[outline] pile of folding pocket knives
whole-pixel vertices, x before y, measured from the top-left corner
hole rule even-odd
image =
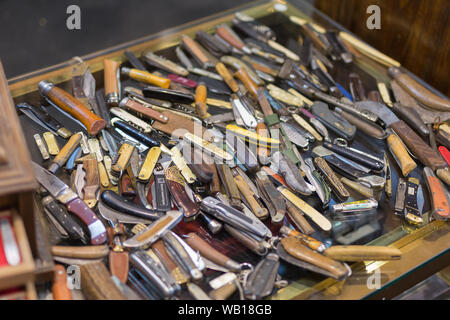
[[[61,88],[49,81],[39,82],[42,105],[18,104],[16,109],[45,129],[45,134],[36,133],[33,138],[43,159],[32,164],[41,187],[37,194],[44,214],[54,235],[52,253],[56,262],[63,265],[79,265],[82,273],[104,270],[97,293],[111,281],[124,299],[261,299],[290,284],[280,271],[280,265],[288,265],[299,272],[311,272],[343,281],[352,274],[348,262],[401,259],[401,250],[391,247],[362,245],[367,236],[380,230],[368,217],[377,217],[379,200],[395,196],[395,212],[406,225],[419,226],[433,219],[447,219],[449,214],[448,178],[449,148],[449,102],[424,88],[414,91],[415,81],[400,68],[390,68],[392,94],[385,83],[378,83],[378,89],[366,94],[361,75],[355,72],[346,75],[347,83],[336,83],[332,70],[338,65],[353,65],[357,51],[335,31],[293,16],[288,20],[291,32],[296,29],[295,42],[278,43],[274,30],[243,13],[236,13],[230,25],[220,24],[211,32],[199,31],[194,36],[182,35],[179,43],[166,57],[150,51],[138,52],[125,51],[126,61],[105,59],[103,85],[99,90],[86,62],[78,60],[73,64],[72,88]],[[431,214],[424,219],[421,173],[429,192]],[[62,124],[74,121],[84,129],[74,133]],[[358,142],[359,136],[378,147],[370,151]],[[99,297],[82,283],[87,299]],[[400,178],[394,194],[392,176],[396,170]],[[66,118],[61,122],[52,114],[54,108]],[[55,288],[53,298],[70,298],[70,293],[62,296]],[[413,94],[421,90],[424,99]],[[55,280],[54,288],[65,283]],[[439,123],[430,114],[439,115]],[[390,166],[389,158],[397,164]]]

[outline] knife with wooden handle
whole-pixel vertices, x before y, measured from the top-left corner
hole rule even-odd
[[[168,186],[172,196],[176,203],[183,213],[186,221],[195,219],[200,209],[199,205],[191,200],[186,191],[185,186],[185,181],[176,166],[172,166],[165,170],[165,174],[166,182]]]
[[[400,68],[392,67],[388,71],[389,75],[396,80],[399,85],[405,90],[415,98],[422,103],[432,109],[440,111],[450,111],[450,101],[441,97],[427,89],[419,83],[406,73],[399,69]]]
[[[258,89],[258,85],[252,80],[247,72],[244,68],[240,68],[234,73],[234,77],[238,78],[244,85],[245,87],[253,97],[257,100],[258,98],[258,92],[257,94]]]
[[[239,190],[242,194],[251,208],[253,213],[255,214],[255,216],[262,220],[266,219],[268,216],[268,210],[260,205],[256,199],[254,193],[248,185],[244,180],[238,173],[234,178],[235,183]]]
[[[53,279],[52,288],[53,300],[72,300],[72,295],[70,290],[67,285],[67,276],[66,271],[64,266],[62,265],[57,264],[56,266],[55,264],[55,270]]]
[[[449,216],[450,212],[450,207],[448,195],[448,192],[430,168],[426,167],[423,170],[423,174],[428,189],[431,202],[431,212],[435,218],[442,220],[446,220]]]
[[[212,299],[217,300],[225,300],[229,297],[235,292],[237,288],[235,283],[233,282],[229,282],[221,287],[213,290],[209,292],[209,295]]]
[[[108,105],[113,106],[117,106],[119,102],[119,95],[120,91],[118,78],[120,65],[120,62],[115,61],[110,59],[106,59],[102,62],[104,63],[104,68],[105,98]]]
[[[127,97],[126,97],[120,101],[119,106],[119,107],[128,109],[133,111],[137,113],[143,117],[151,120],[155,120],[162,123],[167,123],[169,119],[168,118],[167,116],[155,110],[145,106],[138,102]]]
[[[287,214],[293,223],[294,226],[303,233],[307,235],[313,234],[316,231],[305,218],[303,213],[295,206],[290,202],[286,201]]]
[[[206,83],[200,82],[197,87],[195,93],[195,107],[198,115],[203,119],[207,118],[207,117],[211,116],[208,112],[208,105],[206,104],[207,94],[207,88],[205,84]]]
[[[51,251],[52,255],[60,257],[74,258],[83,259],[92,259],[103,258],[107,256],[109,252],[108,246],[104,245],[93,245],[91,246],[52,246]]]
[[[386,140],[390,149],[402,172],[403,176],[408,176],[410,172],[414,170],[418,166],[411,157],[404,147],[402,142],[399,137],[395,134],[392,133],[388,135]]]
[[[98,163],[96,159],[92,158],[86,158],[83,162],[83,169],[86,173],[85,178],[85,184],[82,190],[83,192],[83,201],[91,208],[95,208],[97,201],[97,194],[99,190],[100,186],[99,174],[98,167]]]
[[[340,261],[347,261],[351,262],[358,261],[376,261],[397,260],[401,258],[402,252],[398,249],[385,246],[356,245],[351,245],[347,246],[343,245],[336,245],[330,247],[324,251],[324,255],[332,259]]]
[[[171,82],[170,79],[165,78],[157,76],[146,71],[136,69],[132,69],[124,67],[121,69],[121,73],[128,76],[132,79],[145,83],[152,85],[153,85],[167,89],[169,88]]]
[[[82,138],[82,134],[80,133],[76,133],[71,136],[69,140],[63,147],[53,160],[51,165],[50,165],[48,170],[53,173],[56,173],[57,170],[65,164],[70,156],[73,152],[78,146]]]
[[[57,87],[53,83],[44,80],[39,83],[39,91],[41,95],[47,98],[57,106],[81,122],[86,127],[87,131],[90,135],[96,135],[103,129],[106,127],[106,121],[90,111],[90,110],[79,101],[67,92]]]
[[[236,81],[232,76],[230,72],[222,62],[219,62],[215,67],[220,76],[221,75],[225,82],[231,90],[235,93],[239,91],[239,87],[237,82]]]
[[[184,239],[188,245],[189,245],[195,250],[199,252],[202,256],[215,263],[232,271],[239,272],[241,269],[241,265],[235,261],[221,253],[196,234],[194,233],[189,233]]]
[[[312,268],[308,268],[309,270],[319,272],[324,271],[331,276],[336,279],[343,279],[350,275],[350,270],[343,264],[328,257],[322,255],[308,248],[302,244],[301,240],[295,237],[288,237],[281,239],[280,244],[282,247],[290,256],[307,264],[305,267],[312,266]]]

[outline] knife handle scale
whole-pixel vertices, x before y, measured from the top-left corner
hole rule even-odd
[[[42,81],[39,85],[47,86],[44,93],[48,98],[51,101],[63,110],[80,121],[86,128],[89,135],[95,135],[99,133],[106,125],[106,121],[90,111],[90,110],[77,99],[67,92],[60,88],[56,87],[52,84]]]
[[[126,74],[131,78],[138,81],[152,85],[153,85],[167,89],[169,88],[171,82],[170,79],[165,78],[154,75],[148,72],[136,69],[134,69],[122,68],[122,73]]]
[[[67,161],[68,159],[78,146],[79,145],[82,138],[82,134],[81,133],[77,133],[73,135],[72,135],[69,140],[55,157],[53,161],[53,163],[57,165],[59,167],[63,166]]]
[[[219,74],[220,75],[221,75],[225,82],[234,93],[238,92],[239,91],[239,87],[237,82],[236,81],[232,76],[230,72],[222,62],[220,62],[216,65],[216,69]]]
[[[93,211],[81,199],[77,197],[66,204],[67,208],[69,212],[74,214],[84,222],[89,229],[91,237],[91,244],[96,245],[103,244],[106,240],[106,229],[102,223],[97,217]]]
[[[244,68],[240,68],[239,70],[234,73],[234,77],[238,78],[244,85],[250,93],[255,99],[256,100],[258,100],[258,95],[257,90],[258,92],[258,87],[256,83],[252,80],[247,72]]]
[[[117,106],[119,102],[119,89],[118,72],[120,65],[120,63],[116,61],[108,59],[104,59],[104,78],[105,96],[107,103],[111,106]]]
[[[407,177],[409,173],[414,170],[417,166],[413,159],[410,156],[399,138],[394,134],[392,134],[387,137],[387,142],[401,169],[403,176]]]

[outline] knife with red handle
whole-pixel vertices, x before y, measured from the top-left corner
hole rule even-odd
[[[98,219],[96,215],[88,206],[70,187],[49,171],[37,164],[32,162],[35,171],[36,177],[39,182],[44,188],[48,190],[51,195],[66,206],[68,211],[78,217],[87,227],[89,231],[92,245],[96,245],[104,243],[106,241],[107,235],[106,229],[102,222]]]
[[[441,182],[434,173],[429,167],[425,167],[423,171],[423,175],[428,189],[431,203],[431,213],[436,219],[445,220],[449,217],[450,211],[449,197],[447,196],[447,192],[445,188]]]

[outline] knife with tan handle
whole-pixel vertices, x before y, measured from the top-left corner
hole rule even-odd
[[[355,261],[378,261],[393,260],[397,260],[401,258],[402,252],[398,249],[385,246],[351,245],[347,246],[343,245],[336,245],[330,247],[324,251],[324,255],[334,260],[354,262]]]

